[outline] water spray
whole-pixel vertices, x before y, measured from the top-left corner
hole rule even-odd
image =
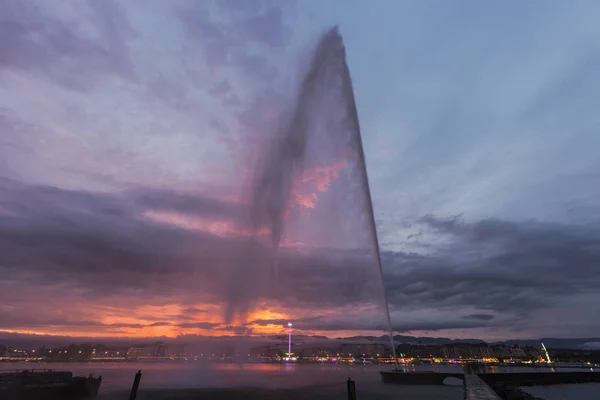
[[[397,369],[398,367],[398,361],[395,347],[391,320],[384,282],[382,264],[373,206],[368,175],[366,167],[366,160],[363,147],[358,116],[351,78],[348,66],[345,60],[345,51],[342,40],[337,28],[333,28],[328,34],[336,35],[343,52],[343,72],[346,84],[343,88],[344,94],[343,98],[347,101],[346,105],[349,116],[352,120],[352,125],[356,128],[353,132],[359,158],[359,165],[363,186],[365,193],[365,199],[370,226],[372,230],[373,245],[373,251],[376,257],[377,267],[381,284],[381,287],[389,331],[393,357]]]
[[[394,360],[397,369],[398,364],[389,309],[383,277],[382,264],[363,146],[354,94],[343,41],[338,29],[334,27],[324,34],[316,47],[308,70],[301,83],[296,102],[289,119],[277,135],[273,145],[266,153],[254,176],[251,197],[250,229],[254,232],[263,226],[271,232],[272,242],[265,254],[257,254],[251,245],[248,252],[253,262],[248,263],[248,257],[235,266],[230,289],[227,293],[225,318],[228,322],[236,315],[251,308],[262,289],[258,284],[262,281],[261,277],[268,276],[262,266],[266,264],[272,266],[276,265],[281,236],[284,229],[285,214],[291,200],[294,180],[301,179],[309,142],[315,139],[314,114],[320,96],[327,98],[339,90],[343,116],[342,120],[324,130],[323,134],[335,135],[337,155],[351,156],[356,162],[355,176],[360,183],[363,212],[367,219],[366,231],[371,234],[369,246],[375,259],[387,321]],[[243,267],[245,276],[251,278],[255,284],[242,284],[238,273]],[[291,353],[291,325],[290,334],[288,352]]]

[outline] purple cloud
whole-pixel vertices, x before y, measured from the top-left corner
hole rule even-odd
[[[9,0],[0,4],[0,13],[4,20],[0,34],[0,63],[3,67],[43,72],[51,79],[67,88],[81,90],[94,84],[97,77],[115,74],[130,79],[135,79],[135,72],[130,62],[127,42],[135,33],[115,2],[110,1],[85,3],[91,6],[97,17],[92,28],[97,30],[99,37],[95,40],[85,34],[83,25],[67,24],[52,15],[43,3],[13,1]]]

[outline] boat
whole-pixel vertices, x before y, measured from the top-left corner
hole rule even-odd
[[[23,370],[0,372],[0,398],[9,400],[75,400],[96,398],[102,380],[102,376],[96,377],[91,374],[87,376],[75,376],[70,372],[66,371],[44,370]]]

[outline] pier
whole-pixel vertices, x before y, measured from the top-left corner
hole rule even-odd
[[[464,376],[465,400],[499,400],[501,399],[496,392],[477,375],[473,374],[466,373]]]
[[[600,372],[586,371],[562,372],[533,372],[511,373],[486,373],[470,366],[465,366],[463,373],[425,372],[380,371],[383,383],[414,385],[443,385],[447,378],[456,378],[463,381],[465,392],[465,400],[499,400],[504,398],[501,394],[519,387],[526,386],[567,384],[600,382]]]

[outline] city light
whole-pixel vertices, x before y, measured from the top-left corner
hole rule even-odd
[[[427,345],[401,344],[397,350],[399,359],[395,360],[386,346],[380,343],[374,344],[333,343],[326,345],[311,346],[299,340],[295,353],[291,351],[291,337],[293,325],[290,321],[287,326],[288,330],[288,340],[287,347],[283,336],[281,345],[259,344],[251,348],[244,354],[233,352],[191,354],[186,352],[186,344],[175,344],[158,342],[128,346],[104,346],[91,349],[85,345],[72,345],[68,348],[40,349],[16,349],[0,345],[0,361],[53,361],[76,362],[86,360],[95,361],[131,361],[151,359],[157,361],[197,359],[220,360],[233,359],[237,356],[255,357],[263,362],[281,362],[288,363],[303,362],[345,364],[390,364],[398,362],[407,365],[424,363],[434,365],[442,364],[451,365],[475,363],[487,365],[530,365],[543,366],[548,365],[549,352],[545,345],[539,347],[480,343],[437,344]],[[584,350],[569,350],[569,352],[554,351],[552,355],[551,365],[584,368],[598,368],[600,359],[592,358]]]

